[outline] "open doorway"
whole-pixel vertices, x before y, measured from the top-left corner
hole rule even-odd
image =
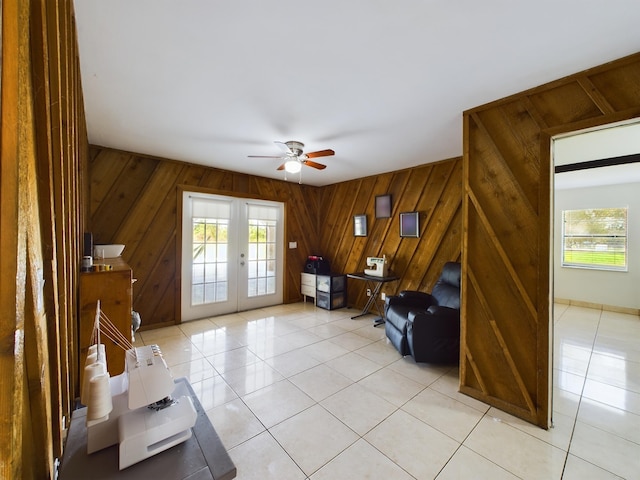
[[[581,375],[585,376],[592,347],[579,342],[567,342],[563,331],[555,335],[556,321],[570,304],[598,309],[637,312],[640,308],[640,296],[637,287],[640,283],[640,212],[640,128],[640,118],[620,123],[601,126],[591,129],[559,135],[552,139],[552,165],[555,173],[552,177],[552,219],[551,300],[551,348],[553,371],[550,392],[554,391],[553,386],[566,391],[582,393],[584,381],[580,382]],[[625,239],[617,238],[618,247],[608,243],[613,236],[611,226],[605,224],[611,219],[605,219],[600,232],[573,231],[569,229],[567,212],[586,212],[593,214],[608,209],[626,209]],[[624,246],[624,256],[606,266],[590,264],[585,258],[602,259],[616,249],[620,250],[620,245]],[[572,258],[566,256],[572,248],[579,256]]]
[[[640,245],[636,242],[629,243],[630,254],[626,255],[627,266],[597,268],[597,263],[590,267],[579,262],[568,262],[563,247],[563,237],[568,242],[568,235],[563,224],[563,212],[585,210],[620,208],[628,208],[627,237],[634,239],[640,234],[638,212],[640,196],[637,192],[640,184],[640,119],[630,123],[604,126],[599,129],[559,136],[553,141],[553,159],[556,172],[554,176],[554,262],[554,298],[590,304],[635,309],[640,308],[640,298],[634,286],[640,284]],[[576,236],[578,242],[575,249],[595,257],[603,257],[614,249],[611,245],[607,246],[606,232],[612,232],[612,225],[603,225],[602,235],[595,235],[591,238]]]

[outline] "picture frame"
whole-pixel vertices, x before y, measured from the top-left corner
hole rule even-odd
[[[419,212],[405,212],[400,214],[399,222],[400,226],[400,237],[409,237],[418,238],[420,230],[419,229]]]
[[[364,213],[359,215],[354,215],[353,220],[353,226],[354,236],[359,237],[367,237],[367,217]]]
[[[375,198],[375,218],[387,218],[391,217],[392,206],[391,201],[391,194],[386,194],[384,195],[377,195]]]

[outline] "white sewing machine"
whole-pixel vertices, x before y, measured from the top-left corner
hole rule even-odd
[[[366,262],[367,266],[372,268],[365,269],[364,272],[367,275],[381,277],[386,277],[388,272],[387,269],[386,257],[384,254],[383,257],[367,257]]]
[[[123,374],[112,377],[107,372],[103,346],[99,343],[90,347],[86,368],[81,402],[87,406],[87,454],[92,453],[119,443],[119,469],[121,470],[185,441],[191,437],[197,414],[190,396],[182,396],[176,399],[170,398],[176,385],[157,345],[150,345],[137,348],[129,348],[126,352],[126,365]]]

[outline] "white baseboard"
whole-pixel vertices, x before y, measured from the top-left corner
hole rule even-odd
[[[568,299],[556,298],[554,299],[554,303],[576,306],[614,312],[640,316],[640,309],[631,308],[614,306],[610,305],[593,303],[589,302]]]

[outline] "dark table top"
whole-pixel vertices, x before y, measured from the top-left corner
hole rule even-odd
[[[368,275],[362,272],[351,273],[347,274],[347,277],[357,279],[371,281],[384,283],[400,279],[399,277],[394,275],[390,272],[390,274],[386,276],[382,277],[378,276]]]

